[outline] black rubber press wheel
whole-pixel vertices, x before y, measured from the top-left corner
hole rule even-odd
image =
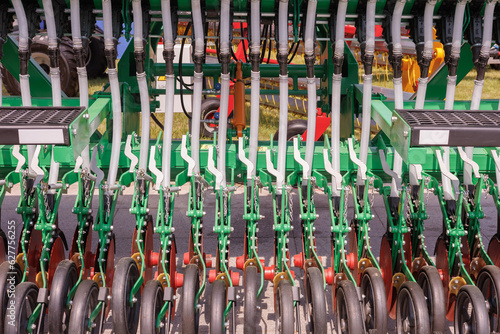
[[[361,281],[362,301],[362,311],[364,316],[366,329],[369,333],[370,330],[375,330],[379,333],[387,333],[387,322],[388,316],[386,299],[387,300],[384,282],[381,272],[377,268],[371,267],[366,269],[363,273]]]
[[[141,297],[140,293],[138,293],[134,296],[137,300],[130,306],[130,297],[131,291],[134,285],[139,278],[139,271],[136,262],[130,257],[120,259],[115,270],[113,282],[111,308],[113,316],[113,324],[114,332],[126,334],[135,334],[137,331],[140,313]]]
[[[5,316],[5,322],[14,321],[14,326],[6,325],[5,328],[5,334],[23,334],[28,333],[28,325],[29,319],[35,309],[37,304],[38,288],[34,283],[28,282],[24,282],[17,285],[13,301],[16,306],[14,309],[13,313],[8,312]]]
[[[485,334],[490,333],[489,328],[488,312],[486,308],[486,304],[482,293],[476,286],[470,285],[464,285],[458,292],[454,313],[455,317],[454,324],[454,334],[465,334],[470,333]]]
[[[337,313],[336,320],[337,332],[341,334],[346,334],[364,333],[363,318],[360,307],[359,298],[356,289],[352,281],[346,280],[341,280],[336,289],[336,309]]]
[[[99,330],[97,326],[93,327],[89,327],[89,322],[91,314],[97,306],[99,289],[97,283],[92,280],[84,280],[79,285],[73,300],[72,310],[70,315],[69,328],[68,332],[72,334],[97,334]],[[99,321],[100,317],[100,313],[95,320]]]
[[[244,304],[244,334],[255,334],[258,321],[257,316],[257,307],[258,279],[258,272],[257,267],[253,266],[247,266],[245,270],[244,285],[244,291],[245,295]]]
[[[281,280],[278,284],[276,299],[276,311],[275,309],[277,324],[277,333],[282,334],[294,334],[294,308],[292,287],[291,283],[287,280]]]
[[[482,268],[477,280],[476,285],[481,291],[487,304],[487,309],[489,314],[490,328],[490,332],[500,332],[500,323],[499,319],[500,313],[500,268],[493,265],[487,265]]]
[[[446,306],[442,282],[437,268],[430,266],[423,266],[420,271],[417,280],[417,282],[422,289],[426,300],[430,323],[432,333],[438,332],[439,333],[444,333],[446,325]]]
[[[320,270],[316,267],[311,267],[307,269],[306,290],[306,306],[308,310],[309,320],[311,328],[311,332],[316,334],[327,333],[326,306],[325,294],[323,277]]]
[[[68,333],[68,329],[70,317],[70,307],[68,304],[68,296],[78,280],[79,273],[74,262],[70,260],[63,260],[58,265],[53,276],[50,294],[50,300],[48,308],[48,313],[49,333]]]
[[[163,305],[163,290],[160,282],[156,280],[152,280],[147,282],[144,288],[142,296],[142,302],[140,316],[141,316],[140,327],[140,334],[161,334],[165,333],[165,329],[166,325],[159,328],[157,326],[157,322],[159,314]]]
[[[224,333],[224,325],[225,321],[224,317],[224,313],[226,306],[226,283],[222,280],[216,280],[212,285],[211,303],[210,322],[210,334],[220,334]]]
[[[15,286],[20,283],[22,275],[20,269],[16,263],[12,268],[9,262],[3,262],[0,266],[0,333],[3,333],[4,329],[4,315],[7,315],[7,310],[9,298],[15,291]]]
[[[398,293],[396,308],[396,326],[398,334],[406,333],[417,334],[421,334],[430,333],[430,326],[428,310],[424,294],[422,290],[418,284],[412,281],[408,281],[403,283]]]
[[[196,303],[196,295],[199,289],[200,285],[198,269],[198,266],[194,264],[188,264],[184,272],[184,276],[181,299],[182,299],[181,306],[182,304],[181,317],[181,325],[182,333],[191,334],[198,333],[199,319],[199,314]]]

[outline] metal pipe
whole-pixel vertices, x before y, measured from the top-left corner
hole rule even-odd
[[[450,62],[448,65],[449,73],[447,80],[447,87],[445,105],[445,110],[453,110],[457,77],[456,74],[456,68],[458,65],[458,60],[460,56],[460,52],[462,41],[463,21],[465,9],[468,0],[460,0],[457,4],[455,10],[453,32]],[[442,174],[442,181],[444,196],[445,200],[453,200],[455,197],[452,185],[451,180]],[[443,162],[449,169],[450,159],[450,151],[449,147],[443,147]]]
[[[371,105],[372,83],[372,73],[371,68],[373,61],[375,45],[375,18],[376,0],[370,0],[367,2],[366,15],[366,31],[365,64],[365,73],[363,77],[363,93],[362,116],[362,123],[359,159],[366,165],[371,131]],[[357,184],[361,185],[364,183],[361,177],[360,171],[358,170]]]
[[[278,22],[279,29],[278,52],[278,59],[280,71],[280,100],[279,123],[278,152],[277,170],[279,174],[279,178],[277,178],[277,187],[279,192],[282,188],[285,180],[286,158],[287,139],[288,117],[288,73],[287,69],[288,47],[288,0],[280,0],[278,8],[279,13]]]
[[[116,181],[121,148],[122,126],[122,111],[120,95],[120,91],[117,70],[114,64],[115,44],[113,36],[112,25],[113,21],[112,14],[112,5],[111,0],[103,0],[102,4],[103,8],[103,14],[105,49],[108,59],[108,75],[110,84],[113,113],[112,111],[113,121],[113,127],[111,156],[107,181],[108,186],[114,186]]]
[[[304,35],[304,49],[307,72],[307,80],[308,104],[307,117],[307,126],[306,149],[305,160],[309,167],[306,177],[310,177],[313,163],[316,125],[317,104],[316,89],[316,79],[314,75],[314,71],[315,53],[314,55],[315,45],[314,40],[316,24],[315,23],[316,16],[317,0],[309,0],[307,4],[306,23]]]
[[[484,81],[484,76],[488,60],[492,42],[492,37],[494,12],[497,0],[491,0],[486,2],[484,13],[483,33],[482,38],[482,43],[479,58],[476,66],[477,68],[477,76],[474,82],[474,87],[471,102],[470,110],[479,110]],[[464,162],[464,184],[469,185],[473,185],[473,173],[472,166]],[[469,159],[473,159],[474,147],[466,147],[465,152]]]
[[[249,150],[249,159],[253,166],[257,166],[258,136],[259,132],[260,102],[260,43],[261,39],[260,10],[260,0],[252,0],[251,3],[251,54],[250,54],[252,66],[251,77],[251,104],[250,127]],[[255,177],[257,168],[253,168],[251,176]]]
[[[141,0],[132,0],[134,28],[134,52],[137,66],[135,67],[138,69],[136,75],[137,78],[139,91],[141,108],[141,138],[140,147],[139,170],[143,172],[147,171],[148,160],[149,156],[150,123],[150,107],[148,86],[144,64],[145,55],[143,33],[143,21]]]
[[[50,73],[52,92],[53,106],[62,106],[62,96],[61,92],[60,71],[58,61],[58,42],[55,19],[54,13],[51,0],[43,0],[43,7],[45,15],[45,22],[47,27],[49,55],[51,59],[50,62]]]
[[[70,4],[71,24],[71,30],[73,43],[73,47],[76,53],[81,52],[83,57],[83,45],[81,35],[80,10],[80,0],[71,0]],[[87,71],[85,66],[81,67],[77,63],[77,71],[79,83],[79,89],[80,105],[85,107],[87,109],[89,108],[88,83]],[[82,167],[83,169],[90,170],[90,159],[89,146],[87,145],[84,149],[81,154],[83,160]]]
[[[202,99],[203,79],[202,60],[205,54],[204,37],[204,31],[203,26],[201,5],[200,0],[191,0],[194,37],[195,46],[194,57],[194,71],[192,108],[191,131],[191,156],[195,162],[194,171],[195,175],[200,173],[199,153],[200,145],[201,105]]]
[[[395,97],[395,109],[403,109],[403,97],[402,74],[402,56],[401,33],[401,17],[407,0],[398,0],[395,5],[391,24],[392,36],[392,47],[394,74],[393,80]],[[399,178],[402,172],[403,159],[397,151],[394,151],[393,170]],[[398,197],[397,181],[393,177],[391,185],[391,196]]]
[[[171,171],[172,138],[174,107],[175,83],[175,78],[173,72],[174,44],[174,37],[172,28],[171,5],[170,0],[161,0],[164,38],[163,42],[164,46],[164,54],[166,69],[165,110],[165,114],[162,157],[163,187],[170,187]]]

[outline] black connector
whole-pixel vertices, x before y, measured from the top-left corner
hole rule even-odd
[[[116,67],[116,63],[117,53],[116,46],[112,49],[106,49],[104,50],[105,56],[107,63],[108,68],[111,69],[115,69]]]
[[[28,73],[28,66],[30,58],[30,52],[28,51],[19,51],[20,67],[20,75],[27,75]]]
[[[173,50],[163,50],[163,56],[166,66],[166,75],[174,75],[174,65],[173,67],[174,62],[175,54]]]
[[[144,50],[140,51],[134,51],[134,57],[136,64],[136,73],[144,73],[145,71],[145,64],[146,54]]]
[[[288,75],[287,65],[288,63],[288,55],[286,54],[279,54],[277,55],[277,59],[280,69],[280,75],[284,76]]]
[[[50,61],[50,66],[51,68],[55,68],[59,67],[59,48],[57,47],[55,48],[50,48],[48,49],[48,53]]]
[[[231,58],[231,54],[230,53],[226,54],[227,53],[222,53],[220,54],[221,64],[221,73],[224,74],[228,74],[229,72],[229,66]]]
[[[202,73],[203,71],[203,64],[205,60],[205,55],[201,56],[202,55],[194,55],[193,60],[194,65],[194,69],[196,73]]]

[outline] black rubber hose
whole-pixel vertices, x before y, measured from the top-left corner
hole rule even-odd
[[[245,44],[244,40],[242,40],[241,43],[243,43],[243,47],[244,53],[245,62],[247,63],[249,62],[247,54],[247,48]],[[242,38],[245,36],[243,36],[244,34],[243,24],[241,21],[240,23],[240,33]],[[247,35],[248,37],[248,34]]]
[[[262,43],[261,41],[262,49],[262,50],[259,63],[262,63],[265,55],[265,53],[267,46],[267,37],[268,25],[265,25],[263,29],[263,31],[261,37],[265,37],[264,41]]]
[[[179,57],[179,77],[181,81],[180,93],[180,97],[182,109],[184,113],[188,119],[191,119],[191,117],[186,110],[184,103],[183,92],[183,87],[182,82],[183,84],[182,75],[182,60],[185,42],[186,38],[184,37],[182,40],[181,45],[181,49]],[[185,31],[184,32],[184,36],[186,36],[189,31],[191,27],[191,22],[189,22],[186,27]]]
[[[153,112],[152,114],[151,112],[150,116],[151,118],[162,131],[164,130],[164,127]]]

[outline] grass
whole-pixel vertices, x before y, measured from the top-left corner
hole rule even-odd
[[[279,119],[279,110],[276,108],[260,106],[260,117],[259,140],[269,140],[271,134],[275,133],[278,127]],[[499,99],[498,87],[500,86],[500,72],[488,67],[484,84],[482,98],[485,99]],[[476,74],[475,68],[457,85],[456,94],[456,100],[471,100]],[[188,118],[182,113],[174,113],[174,121],[173,138],[179,138],[188,132],[189,126]],[[379,68],[374,74],[374,84],[383,87],[392,88],[392,73]],[[107,76],[89,81],[89,94],[102,90],[108,82]],[[153,122],[151,122],[151,138],[156,138],[160,132],[160,128]],[[289,113],[289,120],[306,117],[300,115]],[[249,111],[250,109],[250,104],[246,102],[246,119],[250,119]],[[156,113],[157,118],[163,123],[165,118],[163,113]],[[105,130],[104,124],[99,127],[100,132]],[[2,87],[4,96],[8,95],[4,87]]]

